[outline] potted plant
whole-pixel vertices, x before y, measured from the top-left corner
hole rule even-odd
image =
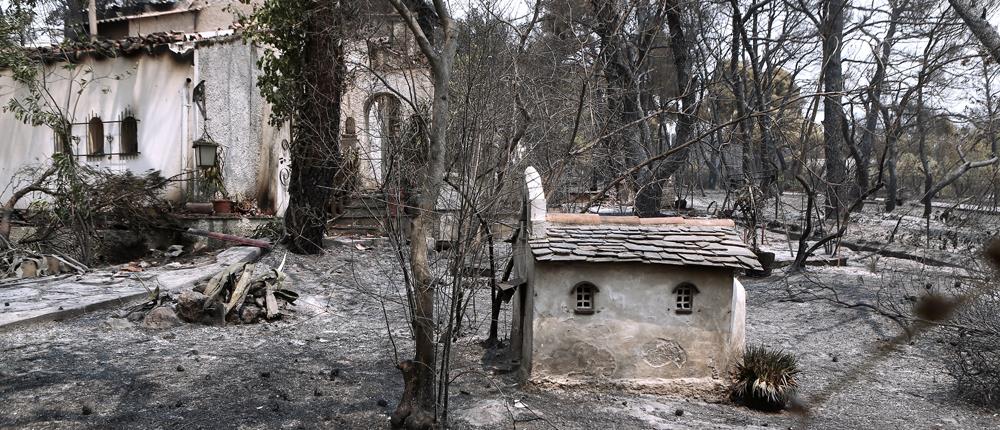
[[[221,172],[221,166],[217,165],[204,170],[205,180],[211,188],[213,199],[211,200],[213,208],[215,214],[232,214],[233,203],[225,187]]]
[[[196,163],[201,172],[202,177],[200,183],[202,197],[211,197],[213,213],[218,214],[231,214],[233,204],[225,187],[222,174],[223,164],[219,146],[206,132],[202,137],[195,141],[193,146],[196,158]]]

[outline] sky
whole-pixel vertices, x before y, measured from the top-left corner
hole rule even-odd
[[[505,11],[507,16],[515,18],[523,18],[528,16],[531,12],[534,5],[534,0],[455,0],[448,2],[453,14],[458,17],[464,16],[467,11],[473,6],[488,4],[493,4],[496,10]]]

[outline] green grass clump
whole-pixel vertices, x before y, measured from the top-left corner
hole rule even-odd
[[[765,411],[779,411],[786,407],[794,396],[798,385],[795,377],[799,372],[796,358],[792,355],[779,350],[770,350],[762,345],[750,345],[745,349],[742,359],[736,366],[735,379],[731,392],[733,400],[750,408]]]

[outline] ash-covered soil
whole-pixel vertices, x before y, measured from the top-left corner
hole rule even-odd
[[[334,244],[327,255],[315,257],[288,256],[287,271],[301,297],[296,313],[279,322],[223,327],[189,325],[163,330],[147,330],[112,317],[114,309],[63,321],[44,323],[0,333],[0,428],[64,429],[75,428],[275,429],[280,428],[385,428],[403,387],[394,363],[411,355],[401,282],[394,255],[387,245]],[[757,413],[721,400],[632,393],[605,389],[517,386],[509,375],[498,374],[482,364],[484,349],[478,344],[487,334],[489,305],[487,291],[478,292],[453,358],[450,417],[453,428],[596,429],[814,428],[845,429],[999,428],[1000,416],[955,399],[952,382],[941,359],[948,345],[932,333],[880,356],[885,344],[901,332],[893,322],[864,309],[849,309],[825,300],[809,300],[833,287],[844,300],[873,300],[886,285],[929,276],[918,268],[890,259],[880,259],[875,265],[858,262],[847,268],[810,268],[807,274],[788,277],[778,271],[770,278],[744,280],[748,294],[748,340],[793,352],[800,359],[802,395],[809,416],[787,412],[776,414]],[[279,250],[264,257],[264,262],[276,267],[283,253]],[[885,276],[886,268],[905,267],[903,276]],[[510,318],[505,309],[501,328],[504,333]],[[788,287],[801,294],[789,301]]]

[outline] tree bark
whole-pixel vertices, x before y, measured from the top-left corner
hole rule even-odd
[[[926,113],[926,108],[924,102],[922,87],[918,92],[917,103],[916,107],[917,111],[917,119],[916,123],[917,129],[918,152],[923,172],[925,198],[920,200],[924,205],[923,217],[929,218],[931,213],[932,207],[930,197],[930,191],[933,185],[933,177],[930,168],[929,156],[927,148],[927,129],[926,122],[928,119]]]
[[[675,90],[680,97],[680,111],[677,121],[676,135],[671,144],[671,148],[678,147],[677,151],[665,159],[662,163],[650,165],[649,173],[641,176],[644,193],[640,192],[636,200],[636,213],[641,217],[652,217],[659,216],[662,205],[662,191],[665,181],[672,176],[685,165],[689,156],[689,146],[680,147],[676,146],[687,141],[693,135],[697,109],[696,82],[692,73],[690,59],[690,45],[685,32],[682,15],[683,11],[681,4],[675,0],[665,0],[664,16],[670,34],[669,41],[676,75]],[[633,160],[633,166],[648,158],[649,153],[644,153],[642,159]],[[648,136],[648,131],[644,131],[643,136]]]
[[[885,169],[888,175],[885,205],[885,212],[893,212],[897,206],[898,196],[898,179],[896,170],[898,158],[898,154],[897,143],[898,139],[895,133],[889,132],[886,137],[886,152]]]
[[[418,189],[414,198],[417,208],[410,233],[410,270],[413,276],[412,323],[415,348],[413,363],[415,375],[412,400],[408,409],[402,401],[392,417],[393,424],[411,429],[432,429],[437,421],[437,358],[434,309],[435,283],[428,259],[427,239],[433,219],[434,211],[444,179],[447,130],[450,119],[449,84],[457,43],[453,22],[443,0],[434,0],[432,9],[424,1],[408,0],[405,6],[401,0],[389,0],[414,35],[420,50],[428,60],[434,92],[431,107],[431,118],[423,167],[419,170]],[[404,372],[404,380],[409,376]]]
[[[845,152],[845,137],[843,133],[845,122],[845,117],[841,100],[844,89],[844,81],[841,54],[845,19],[846,0],[829,0],[825,3],[826,9],[823,25],[823,81],[826,94],[824,98],[824,115],[823,124],[825,164],[825,179],[827,183],[826,200],[826,217],[831,218],[838,216],[845,200],[844,185],[846,179]]]
[[[975,1],[965,0],[949,0],[949,2],[969,28],[973,34],[987,49],[994,60],[1000,63],[1000,36],[985,18],[986,8],[975,8]]]
[[[645,144],[649,142],[648,126],[641,120],[644,116],[638,80],[634,71],[638,65],[634,64],[637,48],[630,43],[631,36],[624,33],[624,22],[628,17],[624,15],[623,7],[618,0],[593,0],[592,5],[596,19],[595,30],[601,41],[601,65],[606,84],[604,95],[606,104],[607,126],[608,130],[621,130],[604,139],[602,147],[607,152],[603,168],[611,174],[624,169],[625,164],[617,158],[626,153],[630,164],[634,164],[636,159],[644,159]],[[636,202],[636,211],[643,212],[652,210],[659,203],[653,201],[653,191],[650,187],[653,177],[648,169],[641,169],[633,178],[637,189]]]
[[[670,45],[677,78],[675,82],[677,92],[680,96],[681,104],[677,122],[676,137],[672,143],[672,148],[687,142],[694,134],[698,108],[697,82],[692,71],[691,56],[691,46],[685,32],[682,16],[683,12],[681,3],[676,0],[667,0],[666,19],[670,34]],[[656,171],[656,176],[661,183],[676,173],[687,162],[689,155],[689,147],[683,147],[667,158],[663,164]]]
[[[749,129],[749,120],[745,118],[747,109],[746,96],[744,88],[744,75],[740,69],[740,61],[742,45],[740,42],[742,22],[738,1],[731,1],[732,9],[732,30],[731,55],[728,68],[729,77],[732,83],[733,101],[738,121],[733,127],[730,142],[729,160],[731,164],[727,170],[727,184],[730,188],[737,189],[742,188],[746,181],[745,169],[752,169],[751,163],[748,163],[747,151],[743,148],[747,146],[751,133]]]
[[[332,186],[341,164],[340,132],[341,101],[344,88],[346,71],[342,33],[343,12],[331,2],[317,4],[305,24],[308,37],[303,68],[304,80],[311,86],[310,97],[304,100],[297,118],[292,124],[293,140],[291,151],[291,171],[289,187],[289,205],[285,214],[285,225],[288,249],[293,253],[306,254],[316,254],[322,250],[326,223],[326,209],[331,193]]]
[[[606,82],[605,97],[608,117],[607,129],[620,130],[601,142],[611,157],[624,153],[630,166],[639,165],[652,154],[653,134],[648,121],[642,120],[648,116],[643,100],[652,100],[648,89],[642,86],[640,75],[649,71],[648,52],[657,35],[661,32],[663,21],[670,13],[670,2],[666,0],[644,3],[631,11],[633,7],[618,0],[592,0],[591,4],[596,18],[596,31],[601,41],[601,65]],[[663,182],[686,161],[686,150],[676,156],[677,164],[667,160],[662,164],[636,169],[631,177],[636,193],[634,210],[637,215],[646,217],[659,215],[662,202]],[[615,172],[625,170],[625,164],[612,161],[610,171]],[[678,85],[686,86],[688,80],[678,74]],[[675,48],[674,29],[671,25],[671,48]],[[635,30],[627,31],[634,20]],[[674,51],[674,62],[677,63],[678,54]],[[678,131],[678,141],[682,133],[680,125]],[[686,59],[686,52],[680,55]]]

